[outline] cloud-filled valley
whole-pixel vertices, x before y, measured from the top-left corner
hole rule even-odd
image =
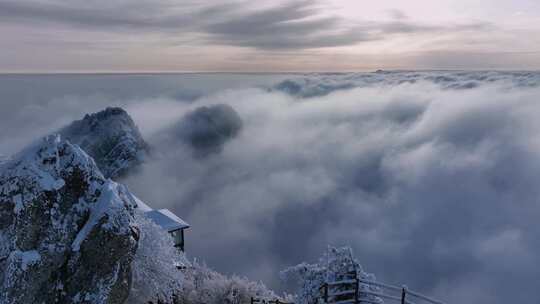
[[[136,194],[153,206],[170,208],[192,225],[187,234],[187,251],[220,271],[245,275],[262,280],[277,289],[286,288],[278,282],[279,269],[316,259],[328,245],[351,245],[366,270],[375,273],[380,281],[403,284],[452,303],[518,303],[534,298],[539,279],[540,229],[536,223],[540,213],[540,139],[540,103],[540,72],[381,72],[376,73],[252,76],[204,75],[175,75],[140,78],[136,76],[112,76],[107,80],[91,76],[75,76],[69,81],[58,76],[27,76],[26,82],[14,82],[20,87],[9,87],[9,78],[0,86],[10,93],[2,96],[0,119],[0,154],[11,155],[37,137],[54,131],[85,114],[113,105],[123,107],[132,116],[152,150],[152,155],[137,173],[122,180]],[[218,139],[219,148],[201,158],[177,132],[187,124],[178,124],[202,108],[221,104],[229,105],[241,120],[241,130],[225,140]],[[225,127],[236,126],[236,117],[226,110]]]

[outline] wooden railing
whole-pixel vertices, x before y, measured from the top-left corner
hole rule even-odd
[[[274,299],[258,298],[251,297],[251,304],[295,304],[293,303],[287,302],[283,302],[278,299]]]
[[[392,302],[396,302],[402,304],[419,304],[423,303],[436,304],[444,304],[443,302],[414,291],[409,290],[406,286],[400,287],[379,282],[356,278],[325,283],[321,287],[321,298],[325,304],[381,304],[383,300],[388,300]],[[336,291],[331,289],[339,289]]]
[[[400,287],[371,280],[354,278],[345,278],[338,281],[324,283],[320,288],[321,295],[319,299],[324,303],[329,304],[380,304],[384,303],[417,304],[444,304],[443,302],[414,291],[409,290],[406,286]],[[278,299],[257,298],[251,297],[251,304],[293,304],[295,303],[283,302]]]

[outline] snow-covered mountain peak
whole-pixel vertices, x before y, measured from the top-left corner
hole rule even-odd
[[[126,187],[105,178],[92,159],[82,149],[57,135],[53,135],[38,141],[9,160],[0,172],[0,303],[123,303],[128,294],[131,274],[131,264],[137,247],[139,232],[134,219],[135,205]]]
[[[149,149],[147,144],[142,137],[137,127],[132,119],[126,111],[121,108],[112,107],[96,113],[85,115],[83,119],[75,121],[61,130],[62,136],[71,142],[77,144],[91,156],[93,157],[105,177],[116,178],[126,174],[132,169],[143,162],[148,153]]]
[[[64,179],[68,173],[72,173],[76,170],[87,173],[97,179],[104,180],[103,176],[92,159],[81,148],[66,141],[62,141],[60,135],[51,135],[39,140],[27,148],[17,154],[11,159],[3,163],[2,178],[0,186],[0,194],[8,194],[13,189],[17,187],[24,187],[29,191],[25,195],[47,191],[59,190],[65,183]]]

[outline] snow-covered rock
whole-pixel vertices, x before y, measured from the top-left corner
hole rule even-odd
[[[134,219],[135,205],[126,187],[105,178],[91,157],[76,145],[63,140],[58,136],[48,136],[3,164],[0,173],[0,303],[125,303],[131,284],[131,264],[137,249],[139,231]]]
[[[109,108],[93,114],[87,115],[82,119],[75,121],[61,130],[60,134],[72,143],[77,144],[93,158],[104,175],[109,178],[116,178],[126,174],[130,170],[143,162],[148,153],[149,149],[147,144],[142,137],[136,125],[126,111],[120,108]]]

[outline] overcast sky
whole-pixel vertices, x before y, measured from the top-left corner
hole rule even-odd
[[[0,0],[0,72],[27,72],[190,71],[340,71],[385,69],[540,69],[540,2],[536,0],[411,0],[407,1],[387,0],[370,1],[348,0],[211,1],[189,0]]]

